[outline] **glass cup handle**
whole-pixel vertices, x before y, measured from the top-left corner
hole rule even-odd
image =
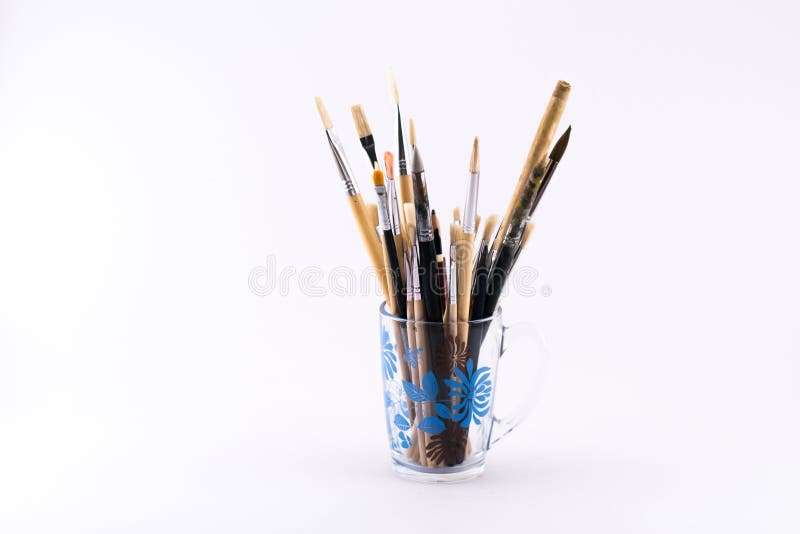
[[[531,413],[537,402],[541,388],[546,367],[549,362],[549,357],[544,340],[534,324],[524,322],[503,327],[500,353],[501,359],[509,352],[518,352],[529,355],[533,359],[534,371],[524,393],[524,397],[510,414],[502,417],[492,415],[492,427],[489,440],[489,446],[493,445],[502,438],[513,430]],[[501,367],[498,363],[498,375],[502,375]]]

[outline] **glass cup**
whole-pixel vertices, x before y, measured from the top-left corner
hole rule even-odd
[[[466,322],[438,323],[408,320],[391,315],[383,304],[380,309],[381,345],[386,420],[394,471],[402,477],[418,481],[435,482],[454,482],[472,479],[484,471],[486,453],[490,447],[516,427],[531,412],[540,385],[547,354],[543,340],[533,325],[527,322],[504,327],[500,308],[491,318]],[[494,401],[497,388],[497,374],[500,357],[514,351],[525,353],[533,360],[534,370],[526,381],[527,390],[520,404],[509,416],[499,417],[494,414]]]

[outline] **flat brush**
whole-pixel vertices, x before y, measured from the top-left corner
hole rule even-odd
[[[321,118],[328,142],[347,196],[356,225],[373,267],[379,274],[384,267],[380,244],[374,232],[374,227],[371,223],[363,200],[353,179],[353,174],[339,138],[335,131],[332,121],[321,98],[317,96],[315,100],[318,111]],[[388,294],[388,288],[383,277],[379,277],[385,294]]]
[[[362,105],[356,105],[351,108],[352,115],[360,142],[370,160],[370,165],[373,169],[379,164],[375,148],[375,141],[364,111]]]
[[[401,270],[393,232],[391,227],[389,205],[385,187],[384,174],[380,169],[376,168],[372,176],[378,201],[378,214],[383,237],[384,252],[390,280],[389,286],[392,296],[391,300],[394,304],[392,312],[400,317],[406,317],[406,301],[403,295]]]

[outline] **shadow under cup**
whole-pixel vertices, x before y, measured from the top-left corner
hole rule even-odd
[[[500,308],[492,317],[477,321],[442,323],[408,320],[391,315],[382,304],[380,310],[382,368],[387,429],[395,472],[406,478],[430,482],[455,482],[473,478],[484,470],[486,453],[491,445],[515,427],[530,411],[537,391],[546,354],[543,341],[532,325],[525,323],[511,327],[504,327]],[[508,351],[511,330],[526,339],[526,351],[533,355],[537,368],[528,382],[529,388],[527,398],[511,417],[497,418],[493,412],[500,356]]]

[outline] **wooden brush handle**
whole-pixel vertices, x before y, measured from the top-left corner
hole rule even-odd
[[[354,218],[363,243],[365,247],[371,263],[376,272],[377,277],[381,284],[384,295],[388,297],[389,291],[385,278],[383,256],[380,244],[376,235],[375,228],[372,224],[367,213],[367,208],[360,194],[356,194],[348,197],[352,213]]]

